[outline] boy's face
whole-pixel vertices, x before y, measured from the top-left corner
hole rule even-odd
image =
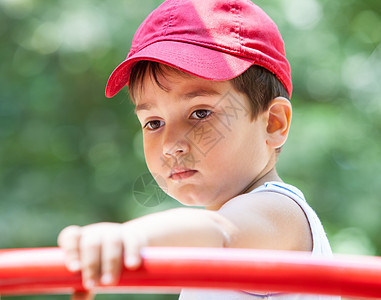
[[[159,87],[150,74],[146,74],[143,80],[142,92],[135,96],[137,115],[142,126],[145,157],[148,168],[164,191],[185,205],[203,206],[210,209],[217,209],[230,199],[242,192],[254,179],[262,177],[272,152],[266,142],[266,133],[267,121],[265,112],[261,114],[253,121],[251,116],[248,101],[246,96],[236,91],[229,81],[218,82],[206,80],[165,67],[165,76],[158,74]]]

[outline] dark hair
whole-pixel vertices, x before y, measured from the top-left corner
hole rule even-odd
[[[263,67],[256,65],[254,65],[240,75],[232,79],[231,80],[233,87],[238,91],[244,94],[248,97],[251,108],[252,117],[255,118],[258,114],[267,110],[272,100],[277,97],[283,97],[288,99],[289,97],[288,93],[283,85],[273,73]]]
[[[256,118],[258,114],[266,110],[273,99],[279,96],[288,98],[289,96],[283,84],[278,80],[276,76],[266,69],[260,66],[254,65],[237,77],[230,80],[234,88],[248,97],[250,103],[252,118]],[[165,87],[158,81],[158,74],[165,76],[165,65],[156,62],[148,61],[140,61],[136,63],[131,72],[129,83],[129,91],[132,101],[135,102],[135,97],[137,89],[142,93],[142,82],[146,73],[150,74],[155,82],[160,88],[165,89]],[[174,70],[185,76],[188,74],[174,68]]]

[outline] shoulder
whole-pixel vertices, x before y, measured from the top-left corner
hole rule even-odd
[[[280,217],[285,216],[290,217],[291,215],[302,216],[304,219],[304,214],[302,209],[300,207],[294,200],[287,196],[278,192],[266,191],[256,193],[249,193],[237,196],[227,202],[221,207],[220,212],[229,211],[248,211],[251,213],[257,214],[259,213],[267,215],[268,214]]]
[[[305,214],[302,209],[294,200],[287,196],[276,192],[263,191],[263,192],[243,194],[232,199],[223,205],[218,212],[220,214],[228,218],[237,225],[236,240],[240,247],[260,248],[286,250],[295,250],[308,251],[312,250],[312,241],[311,232],[308,221]]]

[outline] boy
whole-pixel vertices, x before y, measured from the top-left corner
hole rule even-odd
[[[106,97],[113,97],[127,83],[143,133],[144,151],[148,168],[164,191],[183,204],[189,206],[201,206],[207,209],[189,208],[178,208],[150,215],[121,224],[101,223],[83,227],[71,226],[62,231],[58,239],[59,245],[66,251],[68,268],[73,271],[82,271],[84,285],[89,289],[99,284],[112,284],[117,281],[123,264],[131,270],[138,268],[141,262],[140,249],[146,246],[226,247],[310,251],[315,255],[331,255],[330,247],[319,219],[305,201],[302,192],[282,182],[275,169],[278,154],[288,135],[292,110],[289,100],[292,90],[290,67],[285,55],[283,41],[275,24],[262,10],[247,0],[168,0],[148,16],[136,32],[129,55],[112,73],[106,87]],[[265,295],[240,291],[187,290],[182,291],[179,299],[251,299],[267,297],[276,299],[298,297],[294,295],[269,294]],[[306,300],[314,297],[302,296]]]

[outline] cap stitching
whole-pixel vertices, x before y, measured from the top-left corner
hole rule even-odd
[[[162,36],[167,36],[168,30],[169,28],[173,26],[173,20],[175,15],[174,11],[178,9],[178,1],[174,3],[172,9],[170,9],[169,8],[172,8],[169,6],[168,8],[169,14],[169,17],[164,30]]]
[[[242,53],[241,34],[240,35],[241,29],[241,21],[239,20],[240,16],[240,12],[241,8],[237,2],[235,1],[234,0],[232,5],[231,3],[231,10],[233,14],[236,17],[234,18],[235,28],[234,26],[237,41],[238,43],[239,49],[238,51],[241,55]]]

